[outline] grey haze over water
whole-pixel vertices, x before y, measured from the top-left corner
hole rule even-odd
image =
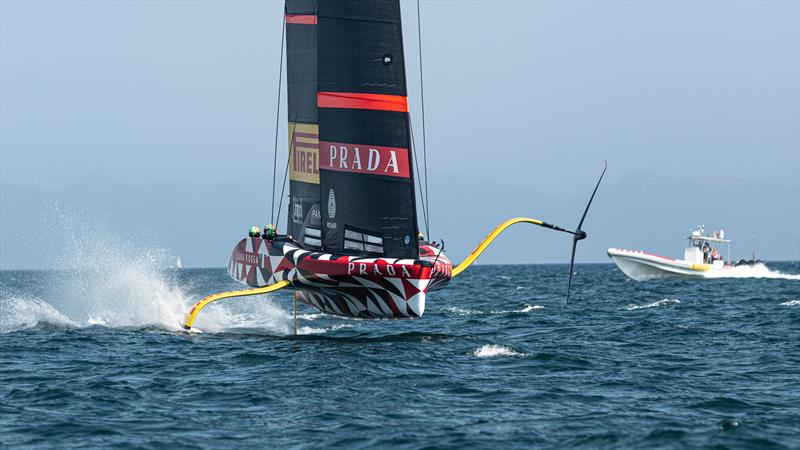
[[[428,159],[431,167],[432,238],[444,238],[453,259],[461,259],[494,225],[511,216],[530,215],[573,228],[605,158],[611,167],[586,226],[591,236],[578,252],[580,262],[603,261],[608,246],[633,247],[673,256],[680,254],[681,238],[692,225],[722,226],[737,242],[734,257],[749,257],[751,236],[758,235],[760,256],[769,259],[799,259],[800,251],[800,2],[436,2],[422,1]],[[224,266],[232,246],[250,224],[262,225],[268,219],[282,2],[1,2],[0,14],[0,268],[56,268],[60,249],[41,239],[62,236],[113,241],[120,237],[139,245],[158,247],[194,266]],[[568,256],[568,238],[520,227],[487,253],[483,262],[564,262]],[[403,1],[409,92],[416,135],[421,134],[415,3]],[[285,155],[285,119],[282,115],[278,139],[281,155]]]

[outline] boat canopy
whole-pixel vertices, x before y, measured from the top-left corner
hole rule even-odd
[[[705,242],[726,243],[731,243],[733,240],[719,238],[710,236],[688,236],[687,239],[698,242]]]

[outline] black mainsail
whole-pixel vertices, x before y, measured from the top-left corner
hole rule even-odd
[[[290,190],[291,202],[289,233],[306,247],[323,249],[330,253],[411,258],[419,257],[408,108],[399,0],[355,0],[314,2],[287,0],[287,60],[290,91]],[[311,80],[316,80],[315,104],[312,109],[308,100],[308,90]],[[316,41],[300,50],[299,46],[311,35]],[[307,73],[311,58],[317,63],[312,76]],[[292,101],[302,106],[293,108]]]

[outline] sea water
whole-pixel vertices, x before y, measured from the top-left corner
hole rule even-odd
[[[201,332],[185,333],[178,326],[186,309],[205,295],[238,287],[222,269],[158,270],[158,256],[145,253],[95,264],[93,257],[61,271],[0,271],[0,447],[272,448],[277,447],[311,448],[396,447],[406,448],[655,447],[717,446],[739,448],[800,447],[800,262],[769,263],[764,267],[741,270],[741,277],[704,280],[663,280],[638,283],[628,279],[611,264],[577,265],[571,303],[564,302],[567,269],[565,265],[481,266],[471,267],[445,290],[430,295],[423,319],[403,321],[349,320],[323,315],[304,305],[298,306],[298,336],[294,336],[290,293],[218,301],[202,311],[195,324]]]

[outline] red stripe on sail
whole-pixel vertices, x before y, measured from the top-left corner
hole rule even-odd
[[[408,112],[408,102],[406,96],[402,96],[382,94],[350,93],[326,92],[317,92],[318,107],[327,108],[336,108],[359,109],[381,110],[403,112]]]
[[[316,15],[286,15],[286,24],[299,24],[314,25],[318,24],[318,20]]]

